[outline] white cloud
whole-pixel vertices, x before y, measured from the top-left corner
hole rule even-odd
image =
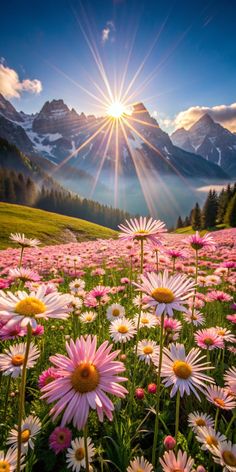
[[[105,26],[102,31],[102,44],[105,44],[110,38],[112,42],[113,40],[114,42],[114,38],[115,26],[113,21],[109,20],[110,21],[107,21]]]
[[[213,107],[197,106],[191,107],[178,113],[173,122],[175,129],[178,128],[183,127],[187,129],[194,123],[203,115],[207,113],[213,118],[213,120],[219,123],[223,126],[234,132],[236,131],[236,103],[233,103],[229,105],[217,105]]]
[[[18,74],[15,70],[8,67],[3,64],[5,63],[0,63],[0,91],[5,97],[10,98],[19,98],[22,92],[28,92],[36,94],[40,93],[42,90],[42,84],[40,80],[36,79],[31,80],[27,79],[20,81]]]

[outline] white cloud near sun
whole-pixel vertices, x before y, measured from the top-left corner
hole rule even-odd
[[[21,81],[18,74],[15,70],[8,67],[1,60],[0,67],[0,93],[7,98],[19,98],[23,92],[27,92],[35,94],[39,94],[42,90],[42,84],[40,80],[36,79],[30,80],[32,79],[25,79]]]
[[[114,41],[115,25],[113,21],[109,20],[110,21],[107,21],[105,26],[102,31],[102,44],[104,45],[108,40]]]
[[[229,105],[217,105],[212,107],[200,106],[194,106],[180,112],[176,116],[172,123],[175,129],[183,127],[187,129],[191,127],[201,116],[207,113],[211,116],[213,120],[219,123],[223,126],[228,129],[232,132],[236,132],[236,103],[233,103]]]

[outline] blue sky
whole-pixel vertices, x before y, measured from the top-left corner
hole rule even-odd
[[[105,90],[104,84],[85,38],[84,32],[98,51],[112,87],[116,86],[114,76],[120,81],[132,43],[126,86],[146,56],[146,62],[132,89],[135,101],[143,101],[151,113],[155,111],[162,127],[171,131],[176,116],[178,125],[182,124],[179,113],[192,107],[198,112],[198,107],[208,107],[212,114],[222,112],[221,120],[234,130],[236,123],[236,107],[231,108],[236,101],[236,30],[235,26],[236,4],[234,0],[214,1],[160,0],[117,0],[83,1],[79,2],[66,0],[26,1],[10,0],[1,7],[1,41],[0,46],[1,66],[17,73],[20,85],[24,80],[37,79],[42,85],[42,92],[37,88],[33,94],[28,83],[19,86],[18,93],[19,97],[7,96],[17,108],[27,112],[37,112],[46,100],[61,98],[71,107],[75,108],[78,112],[101,114],[102,108],[98,102],[81,89],[85,88],[98,95],[92,81],[93,79]],[[152,78],[142,91],[142,84],[151,74]],[[0,77],[0,91],[4,92],[4,87]],[[184,119],[192,117],[190,109]],[[220,111],[211,107],[224,106]]]

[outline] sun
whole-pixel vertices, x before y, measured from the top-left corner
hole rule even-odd
[[[111,103],[107,109],[107,114],[112,117],[117,119],[121,117],[126,111],[125,106],[121,103],[123,102],[115,101]]]

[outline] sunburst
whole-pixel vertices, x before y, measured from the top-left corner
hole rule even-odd
[[[91,192],[90,196],[91,198],[97,184],[108,153],[111,142],[115,142],[114,169],[114,206],[118,205],[118,180],[122,167],[122,161],[119,155],[119,144],[121,139],[126,145],[140,184],[150,214],[154,215],[155,209],[150,189],[148,183],[149,177],[152,179],[154,174],[156,179],[166,193],[170,194],[164,183],[160,177],[157,170],[149,165],[146,154],[141,147],[137,152],[131,148],[129,139],[130,133],[155,152],[158,158],[163,160],[178,176],[184,180],[183,176],[178,172],[174,166],[159,149],[155,146],[150,138],[143,134],[143,127],[149,127],[151,131],[154,128],[159,128],[158,124],[153,120],[145,121],[145,114],[133,111],[134,101],[138,101],[140,90],[142,90],[150,80],[150,73],[140,86],[135,89],[135,85],[153,48],[156,43],[156,39],[152,46],[129,82],[125,87],[128,64],[128,60],[122,75],[121,73],[118,81],[116,76],[114,88],[110,82],[93,35],[87,17],[85,21],[87,32],[77,15],[76,18],[97,67],[102,83],[98,84],[97,81],[90,77],[90,81],[97,92],[93,92],[72,79],[62,71],[57,68],[55,69],[94,100],[93,105],[98,105],[100,114],[103,118],[98,119],[96,124],[88,124],[86,130],[87,138],[57,166],[56,172],[62,167],[72,158],[79,158],[79,153],[102,133],[103,134],[102,143],[106,145],[103,153],[102,150],[99,156],[100,159],[97,172]],[[157,35],[157,40],[165,25],[165,21],[160,31]],[[173,198],[173,207],[176,203]],[[128,56],[130,60],[131,50]],[[189,185],[185,180],[184,184]],[[116,83],[120,84],[119,88]]]

